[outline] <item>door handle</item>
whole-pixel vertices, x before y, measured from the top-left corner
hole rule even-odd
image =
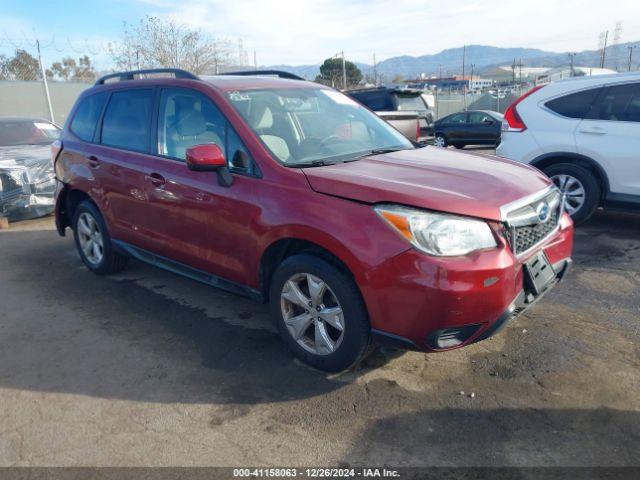
[[[161,187],[165,185],[166,181],[164,177],[158,173],[154,172],[145,176],[145,177],[150,183],[156,187]]]
[[[100,165],[100,161],[96,156],[92,155],[87,158],[88,162],[90,168],[98,168]]]
[[[579,129],[580,134],[581,133],[597,135],[603,135],[607,134],[607,132],[604,128],[600,127],[586,127]]]

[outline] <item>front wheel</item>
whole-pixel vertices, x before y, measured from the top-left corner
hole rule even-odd
[[[446,138],[443,134],[437,133],[434,139],[434,146],[442,148],[446,148],[448,145],[448,143]]]
[[[578,165],[563,163],[550,165],[542,171],[553,181],[560,190],[564,197],[564,201],[565,209],[576,224],[580,224],[586,221],[591,217],[598,206],[600,201],[601,190],[597,179],[590,171]]]
[[[365,355],[370,342],[370,329],[366,309],[357,286],[349,275],[322,258],[308,254],[299,254],[288,258],[280,265],[274,274],[270,290],[271,309],[281,336],[294,355],[304,362],[321,370],[335,372],[344,370],[359,362]]]

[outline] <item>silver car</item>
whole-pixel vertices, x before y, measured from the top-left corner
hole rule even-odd
[[[0,119],[0,215],[14,221],[47,215],[53,211],[53,198],[55,187],[55,179],[49,146],[59,137],[60,128],[50,122],[41,119],[5,117]]]

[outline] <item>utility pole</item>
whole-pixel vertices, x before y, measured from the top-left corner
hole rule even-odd
[[[464,109],[466,112],[467,108],[467,101],[466,97],[467,85],[467,81],[465,77],[465,72],[466,50],[466,45],[464,45],[463,48],[462,70],[462,78],[464,83],[463,86],[463,99]]]
[[[515,86],[516,80],[515,82],[516,75],[515,77],[516,63],[515,57],[512,64],[512,82]]]
[[[346,64],[344,52],[345,51],[341,51],[342,59],[343,80],[343,90],[346,90],[347,88],[346,68]]]
[[[605,33],[603,49],[602,50],[601,61],[600,68],[604,68],[606,56],[606,52],[608,40],[608,29]]]
[[[628,67],[628,72],[631,72],[632,62],[633,51],[637,46],[638,45],[633,45],[628,47],[629,52]]]
[[[462,75],[464,81],[465,74],[465,70],[466,52],[466,45],[464,45],[463,48],[462,68]]]
[[[442,76],[442,64],[439,64],[439,78],[441,81],[443,77]]]
[[[43,79],[45,94],[46,99],[49,112],[50,119],[52,123],[55,123],[55,119],[54,117],[48,84],[45,70],[42,61],[41,57],[40,44],[38,39],[36,39],[37,51],[38,55],[38,59],[40,66]]]
[[[570,76],[573,77],[575,76],[574,69],[574,58],[576,55],[576,53],[569,53],[570,61]]]
[[[474,71],[475,65],[473,62],[471,65],[471,74],[470,83],[470,87],[473,91],[474,87],[473,85],[474,79]]]
[[[253,56],[254,70],[258,71],[257,64],[257,57],[256,50],[253,51]]]
[[[374,86],[376,87],[378,86],[377,77],[377,70],[376,55],[377,54],[373,53],[373,63],[374,81]]]

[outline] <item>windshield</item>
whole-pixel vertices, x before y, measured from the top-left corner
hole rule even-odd
[[[45,145],[50,144],[59,137],[59,128],[49,122],[43,121],[17,120],[0,120],[0,146],[35,145]]]
[[[288,89],[272,89],[228,92],[228,97],[233,105],[277,160],[288,166],[308,166],[353,160],[370,153],[414,148],[409,140],[374,114],[348,97],[336,91],[319,88],[292,88]]]
[[[428,110],[422,98],[419,94],[413,95],[408,95],[396,94],[397,101],[397,105],[398,110],[403,111],[423,111]]]

